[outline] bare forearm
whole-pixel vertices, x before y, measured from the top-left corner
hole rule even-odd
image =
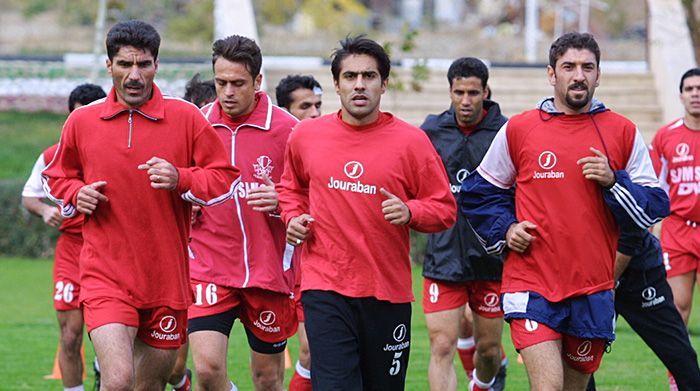
[[[42,217],[46,209],[52,208],[53,207],[43,202],[41,198],[31,197],[22,197],[22,206],[31,213],[40,217]]]
[[[632,257],[628,255],[623,254],[617,251],[616,255],[614,275],[616,282],[624,272],[628,266]]]

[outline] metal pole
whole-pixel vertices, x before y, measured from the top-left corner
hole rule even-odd
[[[95,82],[98,76],[99,71],[104,64],[100,64],[100,58],[102,51],[104,39],[104,35],[106,14],[106,8],[107,0],[100,0],[98,4],[98,10],[95,25],[95,32],[93,44],[93,63],[90,74],[90,81]]]
[[[539,29],[538,26],[539,17],[538,12],[538,0],[527,0],[525,11],[525,31],[524,38],[525,58],[528,63],[532,63],[536,62],[537,56],[537,38]]]
[[[589,32],[590,5],[591,7],[590,0],[580,0],[579,5],[580,6],[579,11],[579,32],[583,33],[584,32]]]

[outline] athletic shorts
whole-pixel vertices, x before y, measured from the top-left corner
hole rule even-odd
[[[504,316],[500,305],[500,291],[501,285],[500,281],[470,281],[457,283],[435,280],[425,277],[423,287],[423,304],[424,314],[459,308],[467,303],[473,312],[485,318],[499,318]]]
[[[516,349],[520,350],[545,341],[554,340],[561,340],[563,345],[563,358],[572,368],[584,373],[592,373],[598,368],[607,344],[614,339],[615,319],[614,302],[612,289],[589,295],[573,297],[557,303],[551,303],[535,292],[504,293],[503,298],[504,318],[511,324],[511,338]]]
[[[299,322],[303,322],[305,321],[303,309],[303,305],[301,300],[301,296],[302,294],[300,284],[296,284],[294,288],[294,298],[296,313],[298,321]]]
[[[117,323],[138,329],[137,336],[141,341],[152,347],[160,349],[176,349],[186,342],[187,310],[175,310],[168,307],[159,307],[144,309],[138,309],[118,299],[112,298],[92,298],[83,302],[84,317],[88,332],[107,324]]]
[[[692,222],[683,219],[672,214],[663,221],[661,233],[661,244],[663,251],[663,258],[668,278],[694,271],[700,271],[700,223]]]
[[[229,312],[232,316],[229,328],[222,328],[220,319],[212,317],[212,323],[208,326],[206,321],[199,320],[193,323],[197,325],[197,330],[190,326],[188,332],[207,330],[219,331],[228,336],[233,325],[233,319],[238,318],[246,328],[250,331],[259,339],[266,342],[276,344],[286,340],[296,332],[298,325],[294,300],[290,295],[257,288],[232,288],[192,279],[191,283],[192,289],[195,294],[195,301],[189,308],[188,317],[192,323],[195,318],[202,318]]]
[[[82,249],[83,239],[81,234],[62,233],[57,240],[55,251],[55,261],[53,270],[54,296],[54,308],[58,311],[64,311],[80,309],[80,302],[79,298],[80,290],[79,275],[80,277],[79,261],[81,249]]]
[[[409,358],[411,339],[411,303],[392,303],[371,297],[356,298],[344,296],[332,291],[306,290],[302,297],[306,319],[305,323],[310,347],[312,374],[311,381],[314,390],[364,390],[368,391],[403,390]]]

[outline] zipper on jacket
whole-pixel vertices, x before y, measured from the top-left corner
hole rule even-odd
[[[131,148],[132,146],[132,136],[133,124],[133,120],[132,116],[133,112],[132,110],[129,110],[128,125],[129,123],[128,138],[128,143],[127,148]]]

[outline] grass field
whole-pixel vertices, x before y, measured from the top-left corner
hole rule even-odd
[[[42,112],[38,113],[0,112],[0,133],[3,137],[3,141],[0,145],[0,154],[3,158],[0,168],[0,179],[26,178],[38,156],[44,149],[58,141],[63,123],[67,116]]]
[[[0,319],[0,335],[4,336],[0,348],[0,373],[2,377],[0,390],[62,390],[60,381],[43,379],[43,375],[50,373],[58,338],[58,331],[52,305],[51,262],[47,260],[33,260],[0,258],[0,285],[5,292],[0,297],[0,305],[3,315]],[[617,331],[618,337],[597,375],[598,390],[667,390],[665,370],[653,354],[624,321],[620,320]],[[420,269],[414,269],[414,291],[417,295],[413,315],[411,355],[406,390],[427,390],[428,339],[420,303],[421,289]],[[229,375],[242,390],[252,390],[248,366],[248,347],[240,323],[235,324],[229,349]],[[507,379],[507,388],[511,390],[526,390],[528,385],[523,366],[517,363],[506,327],[503,341],[510,361]],[[694,347],[700,347],[700,317],[697,308],[691,321]],[[290,342],[291,357],[296,357],[297,341],[294,337]],[[90,344],[86,346],[86,358],[91,362],[93,354]],[[459,372],[460,389],[465,389],[466,385],[464,374]],[[91,375],[86,381],[87,389],[91,389],[92,379]],[[288,382],[292,374],[290,368],[285,377]]]

